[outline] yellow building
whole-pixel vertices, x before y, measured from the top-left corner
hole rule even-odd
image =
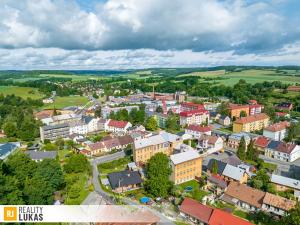
[[[169,133],[163,131],[156,135],[134,141],[133,150],[133,158],[136,163],[141,164],[145,164],[151,157],[157,153],[161,152],[167,155],[168,156],[172,154],[174,150],[175,147],[178,146],[183,143],[182,139],[179,136]]]
[[[171,161],[172,173],[170,177],[170,180],[174,182],[175,184],[179,184],[185,182],[195,179],[195,177],[201,177],[202,169],[202,159],[197,151],[193,150],[189,150],[189,151],[178,153],[170,156]]]
[[[240,115],[242,111],[246,113],[247,117],[249,114],[249,105],[241,105],[233,104],[229,104],[229,111],[231,118],[240,118]]]
[[[262,114],[258,114],[250,116],[240,118],[233,122],[233,131],[234,133],[245,132],[250,132],[260,130],[267,126],[268,126],[269,122],[269,116],[268,116],[264,113],[260,113]]]

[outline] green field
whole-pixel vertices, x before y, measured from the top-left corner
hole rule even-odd
[[[216,78],[216,80],[208,81],[211,82],[215,82],[218,84],[222,84],[226,85],[231,86],[235,84],[241,79],[247,80],[245,81],[252,84],[263,82],[266,81],[272,82],[273,81],[280,81],[284,83],[300,83],[300,76],[294,76],[294,75],[299,73],[295,72],[297,71],[291,72],[287,75],[284,74],[280,72],[278,74],[276,70],[265,70],[253,69],[251,70],[245,70],[238,72],[229,72],[222,75],[220,69],[219,71],[203,72],[196,72],[188,74],[179,75],[179,77],[186,76],[197,76],[205,78]],[[217,79],[219,78],[225,78],[223,79]]]
[[[95,80],[106,79],[105,77],[101,76],[82,75],[75,75],[59,74],[40,74],[39,77],[44,78],[72,78],[73,81],[78,81]]]
[[[55,102],[51,104],[44,104],[43,108],[46,109],[53,109],[54,107],[57,109],[61,109],[70,106],[82,106],[89,102],[87,97],[81,96],[68,96],[66,97],[57,97],[55,98]]]
[[[43,98],[43,95],[35,88],[25,87],[7,86],[0,86],[0,93],[1,93],[5,95],[9,95],[13,94],[17,96],[19,96],[26,99],[26,98],[30,98],[35,99]]]
[[[210,76],[220,76],[225,74],[225,70],[217,70],[213,71],[209,71],[199,72],[195,72],[179,75],[178,76],[178,77],[182,77],[197,76],[203,77]]]

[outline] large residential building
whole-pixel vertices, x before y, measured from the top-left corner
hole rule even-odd
[[[161,152],[169,156],[173,153],[174,149],[174,148],[183,143],[182,139],[179,136],[169,133],[163,131],[156,135],[155,135],[145,138],[137,140],[134,141],[133,150],[133,158],[136,163],[145,163],[155,154]]]
[[[264,128],[263,132],[263,136],[270,138],[276,141],[281,141],[286,137],[288,132],[287,129],[290,125],[290,123],[286,121],[281,121],[283,122],[276,123],[267,127]]]
[[[172,174],[171,174],[170,178],[175,184],[179,184],[185,182],[195,179],[197,177],[201,177],[202,169],[202,159],[199,154],[196,150],[189,150],[187,151],[171,155],[170,157],[172,170]]]
[[[240,118],[241,112],[245,112],[248,117],[249,113],[249,106],[247,105],[230,104],[229,104],[229,108],[228,106],[230,116],[232,117],[230,118]]]
[[[181,112],[185,111],[200,110],[205,110],[205,106],[203,104],[199,104],[190,102],[184,102],[180,104],[182,105],[181,106],[180,108]]]
[[[180,125],[183,126],[187,125],[196,124],[200,125],[209,122],[209,113],[207,110],[199,109],[195,109],[197,110],[186,111],[180,112]]]
[[[265,156],[278,160],[288,162],[292,162],[300,158],[300,146],[292,143],[288,143],[276,141],[271,141],[268,145],[265,150]]]
[[[112,107],[106,106],[101,109],[101,113],[103,118],[108,118],[111,112],[112,114],[112,112],[117,113],[119,111],[124,109],[128,111],[128,113],[131,112],[132,109],[136,109],[139,110],[139,107],[137,106],[132,106],[116,107]]]
[[[54,125],[70,123],[74,123],[78,122],[82,119],[82,115],[71,113],[67,114],[63,114],[46,118],[40,120],[46,125]]]
[[[204,134],[208,135],[211,135],[211,127],[209,126],[190,125],[186,128],[185,129],[185,134],[189,134],[190,135],[194,138],[199,138],[202,137],[200,136]]]
[[[269,122],[269,116],[268,116],[264,113],[260,113],[262,114],[258,114],[250,116],[240,118],[233,122],[233,132],[237,133],[242,132],[250,132],[260,130],[268,126]]]
[[[69,124],[58,124],[56,125],[51,125],[40,127],[40,137],[42,142],[44,142],[45,139],[52,141],[56,140],[58,138],[66,138],[69,136],[70,132],[70,128]]]

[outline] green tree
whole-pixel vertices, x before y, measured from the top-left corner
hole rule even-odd
[[[212,172],[211,170],[212,174],[217,174],[218,172],[218,165],[216,160],[214,160],[212,164]]]
[[[177,115],[172,115],[168,117],[166,121],[166,129],[171,132],[178,132],[180,129],[179,120],[179,116]]]
[[[166,154],[160,153],[158,153],[153,156],[150,159],[146,166],[147,172],[147,178],[148,178],[145,183],[145,190],[150,194],[155,197],[167,197],[173,187],[173,184],[169,179],[170,174],[171,176],[172,170],[169,163],[169,159]]]
[[[248,145],[247,149],[246,156],[247,159],[252,161],[256,161],[258,155],[256,150],[254,146],[254,142],[252,139]]]
[[[295,225],[300,225],[300,204],[298,201],[295,207],[296,208],[291,209],[288,213],[282,220],[282,224]]]
[[[240,141],[237,151],[237,155],[241,160],[245,160],[246,158],[246,144],[244,136],[243,136]]]
[[[17,132],[17,128],[15,123],[11,122],[6,122],[5,124],[4,122],[3,129],[4,131],[8,138],[9,137],[13,137],[15,136]]]
[[[160,106],[159,105],[156,109],[157,114],[158,113],[162,113],[163,112],[163,108]]]
[[[89,163],[87,159],[84,155],[80,154],[72,154],[68,159],[65,164],[64,167],[64,171],[67,173],[76,173],[85,172],[89,171]]]
[[[222,115],[228,116],[230,115],[229,108],[229,103],[227,102],[222,102],[217,108],[217,112]]]
[[[45,144],[42,148],[44,149],[42,150],[49,151],[57,151],[58,150],[58,146],[56,144],[52,143],[49,143]]]
[[[246,117],[247,115],[248,114],[244,111],[241,111],[240,113],[240,117]]]
[[[158,125],[156,120],[155,117],[151,116],[152,117],[148,117],[146,121],[145,128],[148,130],[152,131],[156,131],[158,129]]]
[[[57,140],[56,138],[55,144],[58,148],[60,150],[64,149],[65,142],[63,138],[58,138]]]
[[[97,116],[99,119],[102,115],[102,110],[101,106],[98,106],[95,110],[94,114],[96,118]]]

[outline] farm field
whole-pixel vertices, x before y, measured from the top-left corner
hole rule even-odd
[[[223,75],[225,74],[225,70],[218,70],[214,71],[207,71],[199,72],[195,72],[184,74],[179,75],[176,77],[182,77],[197,76],[204,76],[202,77],[211,76],[218,76]]]
[[[280,81],[284,83],[300,83],[300,76],[292,76],[292,74],[297,74],[297,72],[291,73],[292,72],[288,73],[291,75],[285,75],[281,73],[277,73],[276,70],[260,70],[255,69],[251,70],[244,70],[240,72],[229,72],[222,75],[221,76],[219,71],[213,71],[209,73],[207,72],[197,72],[189,74],[189,75],[194,74],[194,76],[200,76],[204,78],[214,78],[215,76],[216,80],[212,80],[208,82],[217,82],[217,84],[222,84],[230,86],[232,86],[237,83],[240,79],[242,79],[246,80],[246,82],[253,84],[268,81],[272,82],[273,81]],[[184,76],[188,76],[188,74],[183,74],[185,75]],[[218,78],[226,78],[224,79],[217,79]],[[179,76],[183,76],[183,75],[179,75]],[[216,73],[211,73],[214,72]]]
[[[82,75],[74,75],[58,74],[40,74],[39,77],[44,78],[72,78],[73,81],[78,81],[95,80],[106,79],[106,78],[102,76],[98,76]]]
[[[83,96],[68,96],[66,97],[57,97],[55,98],[55,102],[51,104],[45,104],[43,107],[43,109],[51,109],[55,107],[57,109],[61,109],[70,106],[82,106],[89,102],[88,98]]]
[[[43,98],[43,94],[38,91],[38,89],[29,87],[25,87],[7,86],[0,86],[0,93],[2,93],[4,95],[9,95],[13,94],[17,96],[19,96],[25,99],[28,98],[36,99]]]

